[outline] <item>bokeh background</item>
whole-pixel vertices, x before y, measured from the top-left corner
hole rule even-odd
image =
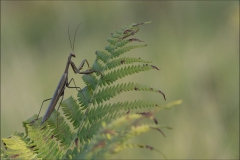
[[[137,143],[147,144],[159,149],[170,159],[239,159],[239,1],[168,1],[141,1],[137,2],[119,1],[109,1],[93,2],[82,1],[67,2],[55,1],[49,2],[39,1],[29,2],[31,1],[13,2],[1,1],[1,136],[6,137],[14,131],[24,132],[21,122],[38,113],[42,100],[51,97],[65,68],[67,58],[71,50],[68,38],[67,29],[68,24],[72,20],[71,31],[73,35],[78,23],[82,22],[76,37],[75,50],[77,57],[73,60],[76,65],[86,58],[92,64],[95,59],[95,50],[103,50],[108,44],[106,40],[113,33],[124,25],[134,22],[152,21],[152,23],[142,26],[139,33],[135,37],[143,40],[149,45],[142,49],[132,50],[129,54],[141,57],[143,59],[152,60],[153,64],[161,68],[160,72],[154,70],[125,78],[123,81],[133,81],[150,85],[163,91],[167,98],[166,102],[158,94],[143,92],[134,92],[121,95],[116,100],[147,99],[154,100],[161,104],[165,104],[174,100],[183,99],[183,104],[168,110],[160,112],[157,116],[159,123],[173,127],[173,130],[164,130],[166,138],[157,132],[153,131],[133,140]],[[144,149],[127,149],[112,158],[127,158],[158,159],[162,157],[159,153]],[[84,85],[79,75],[74,75],[70,69],[70,77],[74,77],[78,87]],[[72,95],[76,97],[77,92],[73,89],[66,89],[65,99]],[[41,116],[47,107],[45,103]]]

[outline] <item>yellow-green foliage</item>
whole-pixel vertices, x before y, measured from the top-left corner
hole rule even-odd
[[[7,138],[2,138],[2,141],[6,144],[8,149],[5,153],[3,152],[2,151],[1,158],[8,158],[8,156],[11,156],[11,158],[29,159],[35,159],[37,156],[37,154],[32,151],[30,147],[31,146],[30,139],[22,133],[14,132]],[[2,148],[1,150],[3,151]]]
[[[148,64],[152,61],[143,60],[136,57],[119,57],[128,51],[146,46],[146,44],[140,45],[129,45],[133,42],[139,43],[141,40],[128,37],[133,36],[139,31],[139,26],[147,23],[129,24],[110,36],[112,37],[108,39],[109,45],[104,49],[107,51],[96,51],[96,60],[91,68],[98,72],[86,75],[82,77],[86,85],[78,94],[78,101],[71,97],[63,101],[61,105],[65,118],[58,112],[54,111],[48,120],[44,124],[40,126],[41,118],[35,121],[36,115],[23,122],[25,128],[26,136],[22,133],[14,133],[8,138],[2,139],[7,150],[2,150],[1,157],[5,157],[27,159],[60,159],[64,158],[69,159],[85,159],[104,158],[116,153],[125,148],[139,147],[158,151],[149,145],[144,145],[127,143],[128,140],[141,134],[155,129],[165,136],[157,122],[153,114],[161,109],[168,108],[181,102],[177,101],[167,105],[161,105],[155,102],[144,100],[137,100],[121,102],[109,103],[108,100],[124,92],[131,91],[145,91],[158,93],[166,100],[164,93],[157,89],[144,85],[133,82],[125,83],[116,83],[117,80],[133,74],[153,69],[160,70],[155,66]],[[155,111],[138,113],[139,109],[144,108],[151,108],[155,107]],[[142,119],[149,119],[151,123],[144,121]]]

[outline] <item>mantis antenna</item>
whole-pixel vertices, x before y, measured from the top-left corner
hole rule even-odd
[[[68,30],[69,40],[72,51],[73,53],[74,51],[74,47],[75,39],[77,32],[78,29],[81,23],[79,23],[75,31],[73,42],[74,43],[71,42],[70,31],[70,25],[72,21],[71,20],[68,26]]]

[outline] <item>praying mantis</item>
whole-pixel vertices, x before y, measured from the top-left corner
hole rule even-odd
[[[43,101],[38,114],[37,119],[38,119],[40,113],[44,102],[50,100],[51,100],[48,107],[42,120],[41,125],[49,118],[54,110],[56,105],[60,98],[61,96],[61,99],[58,108],[58,110],[62,102],[64,95],[64,91],[66,87],[71,88],[75,88],[77,89],[81,87],[76,87],[75,82],[73,78],[68,82],[68,73],[70,64],[75,74],[90,74],[94,72],[99,72],[91,69],[81,72],[80,71],[83,67],[86,62],[87,64],[89,69],[89,64],[87,60],[85,59],[82,61],[78,68],[75,65],[71,60],[72,57],[76,57],[75,53],[74,52],[74,46],[75,38],[78,28],[79,27],[81,23],[77,26],[74,37],[74,39],[73,43],[71,43],[71,39],[69,31],[69,27],[71,23],[70,21],[68,28],[68,31],[69,39],[72,51],[68,57],[67,63],[63,74],[52,97]],[[69,86],[72,81],[74,82],[75,87],[71,87]]]

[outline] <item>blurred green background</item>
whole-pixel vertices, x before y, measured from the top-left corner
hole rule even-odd
[[[129,54],[141,57],[143,59],[152,60],[153,64],[161,68],[160,72],[154,70],[146,73],[142,73],[122,79],[125,81],[133,81],[150,85],[163,91],[167,98],[166,102],[158,94],[143,92],[134,92],[121,95],[116,100],[147,99],[154,100],[161,104],[164,104],[179,99],[183,99],[183,104],[172,109],[160,112],[157,116],[159,123],[173,127],[173,130],[164,130],[166,139],[160,133],[153,131],[136,138],[134,142],[150,145],[160,150],[170,159],[237,159],[239,155],[239,7],[239,1],[192,1],[181,2],[173,1],[148,1],[131,2],[125,1],[109,1],[93,2],[82,1],[66,2],[56,1],[49,2],[37,1],[13,2],[1,1],[1,136],[6,137],[14,131],[24,132],[21,122],[38,113],[42,100],[46,99],[51,97],[64,70],[68,56],[71,51],[67,31],[68,24],[72,20],[71,29],[72,35],[78,23],[82,22],[76,37],[75,48],[76,58],[72,60],[78,65],[85,57],[92,64],[95,59],[95,50],[103,50],[108,44],[106,40],[113,33],[127,23],[152,21],[152,23],[142,26],[140,31],[135,37],[145,41],[149,45],[142,49],[132,50]],[[163,157],[158,153],[144,149],[128,149],[112,158],[127,158],[158,159]],[[74,77],[78,87],[84,85],[79,75],[74,75],[71,69],[69,77]],[[73,89],[66,89],[65,99],[72,95],[76,97],[77,92]],[[42,116],[47,107],[47,102],[43,107]]]

